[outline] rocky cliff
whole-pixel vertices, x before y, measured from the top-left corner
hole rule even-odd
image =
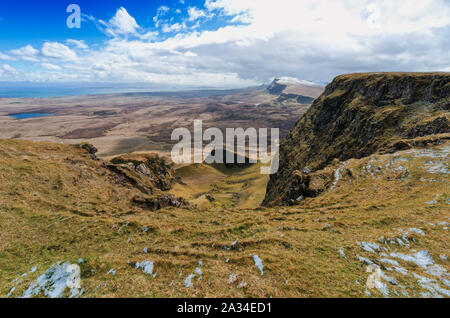
[[[298,103],[303,104],[311,104],[323,91],[323,87],[307,81],[304,81],[293,78],[282,77],[274,79],[272,83],[266,89],[269,94],[274,95],[279,95],[277,102],[281,103],[287,100],[292,100]]]
[[[313,172],[322,169],[334,161],[343,161],[353,158],[361,158],[377,152],[393,152],[411,147],[411,140],[424,136],[449,133],[450,105],[450,73],[372,73],[343,75],[336,78],[326,88],[324,93],[316,99],[306,114],[301,118],[285,140],[280,145],[280,168],[278,173],[271,176],[263,205],[291,204],[300,197],[318,195],[309,189],[308,175]]]

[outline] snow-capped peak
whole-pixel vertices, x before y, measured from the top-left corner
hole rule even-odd
[[[281,77],[276,79],[276,82],[280,84],[301,85],[312,86],[316,86],[318,85],[314,83],[309,81],[303,80],[298,79],[293,77]]]

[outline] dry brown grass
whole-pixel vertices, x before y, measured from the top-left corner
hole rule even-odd
[[[0,100],[0,138],[12,138],[37,141],[63,142],[69,144],[75,144],[85,141],[95,145],[99,151],[99,156],[106,157],[140,151],[158,152],[169,155],[173,145],[170,137],[174,129],[184,127],[193,130],[193,120],[203,119],[204,129],[212,127],[223,129],[237,127],[254,128],[279,127],[281,136],[286,135],[301,115],[305,113],[309,105],[302,105],[291,101],[282,107],[276,102],[277,96],[266,94],[261,88],[221,93],[218,97],[209,91],[191,96],[186,91],[165,96],[153,96],[146,94],[119,95],[78,96],[63,98],[33,98],[11,99],[5,98]],[[40,112],[54,113],[55,116],[17,120],[9,114]]]
[[[102,165],[75,147],[54,144],[11,141],[0,141],[0,296],[6,296],[12,287],[16,286],[13,297],[21,296],[25,288],[51,265],[61,260],[75,262],[82,257],[82,285],[88,297],[365,297],[366,267],[355,255],[361,255],[377,262],[377,257],[357,247],[357,242],[376,242],[380,236],[397,237],[397,229],[421,228],[426,236],[412,234],[411,250],[393,245],[390,250],[408,253],[413,249],[430,251],[435,262],[448,270],[449,264],[439,258],[440,253],[448,255],[448,232],[439,222],[449,221],[448,173],[428,173],[428,161],[439,161],[448,166],[448,158],[435,158],[406,152],[390,155],[379,155],[347,162],[346,169],[352,169],[352,175],[341,179],[335,188],[316,198],[310,198],[292,207],[264,208],[212,207],[192,210],[168,209],[152,212],[128,205],[130,197],[135,189],[118,186],[108,181],[108,174]],[[383,165],[397,155],[409,161],[395,161],[392,167],[406,166],[410,174],[406,177],[397,179],[398,171],[385,169],[373,176],[363,171],[368,163]],[[423,291],[412,276],[389,272],[408,290],[410,296],[419,296]],[[217,173],[219,184],[235,180],[230,186],[242,186],[242,181],[256,171],[251,170],[228,176]],[[134,268],[135,261],[154,260],[157,276],[153,278]],[[194,279],[194,288],[186,288],[183,280],[199,266],[199,261],[203,262],[201,280]],[[263,260],[264,276],[260,274],[251,258],[255,253]],[[429,277],[414,265],[400,262],[407,270]],[[231,273],[238,275],[236,282],[227,283]],[[28,272],[17,285],[11,281]],[[347,258],[342,258],[337,250],[342,246]],[[390,291],[402,291],[398,286],[388,285]],[[38,266],[36,273],[29,273],[31,266]],[[106,273],[111,269],[117,271],[115,276]],[[373,296],[382,296],[375,290],[371,290]],[[188,191],[189,185],[177,191]],[[209,174],[216,175],[208,168],[204,168]],[[436,204],[425,204],[436,199]]]

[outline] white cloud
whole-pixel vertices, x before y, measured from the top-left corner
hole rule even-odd
[[[5,54],[1,52],[0,53],[0,60],[14,61],[17,60],[17,59],[9,55]]]
[[[77,54],[75,52],[65,45],[57,42],[45,42],[43,46],[41,51],[43,56],[51,58],[65,60],[69,61],[74,60],[77,58]]]
[[[17,70],[8,64],[3,64],[3,70],[9,73],[16,74],[17,72]]]
[[[85,50],[89,49],[88,45],[83,41],[85,40],[80,40],[68,39],[64,42],[69,45],[74,47],[78,49]]]
[[[38,61],[37,54],[38,56],[39,51],[30,45],[25,46],[18,49],[10,50],[9,53],[15,56],[20,59],[34,62]]]
[[[389,0],[337,0],[333,1],[317,0],[294,1],[290,0],[207,0],[204,15],[218,14],[235,23],[214,30],[202,31],[199,23],[196,28],[184,26],[182,22],[169,22],[165,17],[170,8],[160,6],[154,21],[170,37],[160,40],[156,31],[142,28],[122,7],[110,22],[102,22],[103,27],[113,32],[114,36],[97,46],[92,45],[87,51],[71,40],[65,42],[69,47],[59,43],[47,42],[40,52],[29,46],[6,52],[13,57],[31,60],[47,66],[51,71],[20,73],[24,80],[50,80],[143,82],[165,84],[177,83],[194,86],[234,87],[260,84],[274,77],[285,76],[324,82],[339,74],[363,71],[450,71],[450,42],[450,4],[445,0]],[[195,12],[196,22],[202,21],[203,14]],[[42,63],[48,63],[61,68],[57,69]],[[61,64],[69,59],[71,63]]]
[[[60,70],[63,69],[59,66],[54,64],[48,63],[41,63],[41,66],[44,68],[51,70]]]
[[[407,33],[435,27],[442,27],[448,25],[450,19],[449,4],[444,0],[411,0],[407,1],[395,0],[390,1],[378,0],[342,0],[338,1],[316,0],[293,1],[289,0],[266,1],[240,0],[207,0],[205,6],[211,11],[218,11],[233,18],[244,15],[254,28],[258,28],[262,31],[276,32],[286,30],[295,30],[305,33],[316,33],[323,34],[330,33],[337,34],[370,35],[378,32],[395,33]],[[373,30],[372,25],[378,25],[378,30]]]
[[[195,7],[189,7],[188,12],[188,20],[191,21],[195,21],[200,18],[210,18],[214,15],[212,13],[208,14],[203,10],[199,9]]]
[[[140,33],[138,37],[142,40],[148,41],[155,40],[156,40],[159,34],[159,32],[155,31],[148,31],[148,32],[141,34]]]
[[[156,27],[159,27],[162,18],[166,13],[170,11],[170,8],[166,6],[162,5],[164,6],[160,6],[157,10],[156,16],[153,17],[153,21],[154,21]]]
[[[130,15],[124,7],[120,7],[117,11],[113,18],[110,19],[108,23],[101,21],[102,24],[106,26],[105,32],[109,35],[114,37],[120,35],[132,35],[137,33],[137,30],[141,28],[137,23],[135,19]]]
[[[184,56],[191,57],[196,57],[199,55],[190,51],[186,51],[184,54]]]
[[[174,32],[178,32],[186,28],[186,26],[185,24],[175,23],[171,25],[165,24],[162,25],[162,31],[163,33]]]
[[[218,11],[225,15],[230,16],[234,16],[235,21],[245,18],[247,22],[251,22],[252,18],[252,13],[256,11],[262,3],[263,6],[266,1],[262,0],[257,3],[251,0],[233,1],[235,0],[205,0],[205,6],[210,12],[214,11]],[[283,2],[279,4],[283,7]],[[272,4],[273,6],[278,4]],[[289,7],[285,8],[289,10]]]

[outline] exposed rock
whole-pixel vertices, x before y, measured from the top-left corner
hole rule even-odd
[[[79,145],[81,149],[83,149],[87,151],[91,156],[92,159],[97,160],[99,160],[98,159],[95,154],[98,152],[98,149],[94,146],[91,144],[87,143],[83,143]]]
[[[149,193],[151,194],[155,192],[153,188],[156,188],[163,191],[167,191],[171,189],[173,184],[176,182],[176,177],[171,165],[167,163],[165,158],[162,158],[157,155],[136,155],[132,154],[118,157],[112,159],[111,164],[107,166],[112,170],[124,176],[126,180],[134,185],[141,187],[144,193]]]
[[[335,159],[345,161],[351,158],[362,158],[377,152],[390,152],[408,149],[417,144],[431,142],[427,138],[429,134],[448,133],[448,121],[450,105],[450,73],[373,73],[371,74],[353,74],[340,76],[327,86],[324,93],[316,99],[306,114],[299,120],[294,128],[280,146],[280,167],[278,173],[271,176],[263,205],[290,204],[299,197],[298,184],[298,174],[292,173],[296,170],[300,171],[307,167],[313,172],[323,169]],[[411,137],[421,137],[410,141]]]
[[[307,81],[301,80],[294,78],[284,77],[280,77],[282,78],[277,78],[271,83],[267,89],[267,93],[274,95],[279,95],[279,103],[287,99],[295,99],[298,103],[305,104],[309,104],[323,92],[324,87]]]
[[[153,211],[161,209],[168,207],[185,208],[189,207],[189,203],[185,199],[181,198],[177,198],[172,195],[161,195],[154,197],[142,197],[138,196],[134,197],[132,201],[136,204],[149,209]]]
[[[157,155],[151,155],[131,154],[118,157],[112,159],[110,164],[107,164],[107,168],[114,173],[117,183],[131,186],[140,190],[143,195],[133,196],[132,203],[153,211],[169,207],[175,207],[182,208],[189,207],[189,203],[184,198],[176,198],[172,195],[163,194],[163,191],[167,191],[171,189],[173,184],[177,181],[177,178],[171,164],[167,163],[165,158],[162,158]]]
[[[269,85],[269,86],[267,89],[268,92],[273,95],[280,95],[287,87],[287,85],[284,85],[277,82],[280,80],[276,79]]]
[[[66,289],[70,289],[70,298],[79,297],[83,292],[80,285],[81,275],[80,267],[76,264],[71,264],[68,262],[64,262],[60,261],[49,268],[44,274],[40,276],[33,282],[30,285],[23,295],[22,298],[30,298],[42,295],[49,298],[61,298],[64,296]]]
[[[81,148],[85,150],[90,154],[96,154],[98,151],[98,149],[94,146],[91,144],[88,143],[84,143],[80,145],[80,149]]]
[[[450,132],[450,128],[448,123],[448,119],[444,116],[442,116],[429,121],[423,124],[412,127],[410,131],[408,132],[407,137],[410,138],[422,137],[428,135],[446,133]]]
[[[137,269],[141,268],[144,273],[149,275],[152,276],[153,274],[154,266],[154,262],[152,261],[141,261],[143,262],[138,262],[135,264],[135,268]]]
[[[366,283],[366,287],[370,289],[377,289],[384,297],[388,297],[390,293],[387,286],[383,281],[384,280],[393,282],[391,278],[385,275],[383,271],[381,270],[379,266],[372,264],[367,266],[366,271],[370,274],[368,278]]]
[[[264,266],[261,258],[256,254],[254,254],[253,257],[254,262],[256,267],[257,267],[260,272],[261,276],[265,275],[264,274]]]
[[[443,144],[446,140],[450,140],[450,136],[449,132],[444,134],[439,134],[426,136],[422,137],[418,137],[413,139],[404,139],[396,141],[386,148],[385,153],[393,153],[399,151],[406,150],[414,148],[422,148],[434,145]]]
[[[288,196],[291,198],[295,198],[297,200],[291,199],[291,204],[302,199],[306,197],[313,197],[317,195],[320,191],[312,190],[310,187],[311,180],[311,176],[306,173],[297,170],[293,172],[292,178],[292,182],[290,185],[288,192]]]

